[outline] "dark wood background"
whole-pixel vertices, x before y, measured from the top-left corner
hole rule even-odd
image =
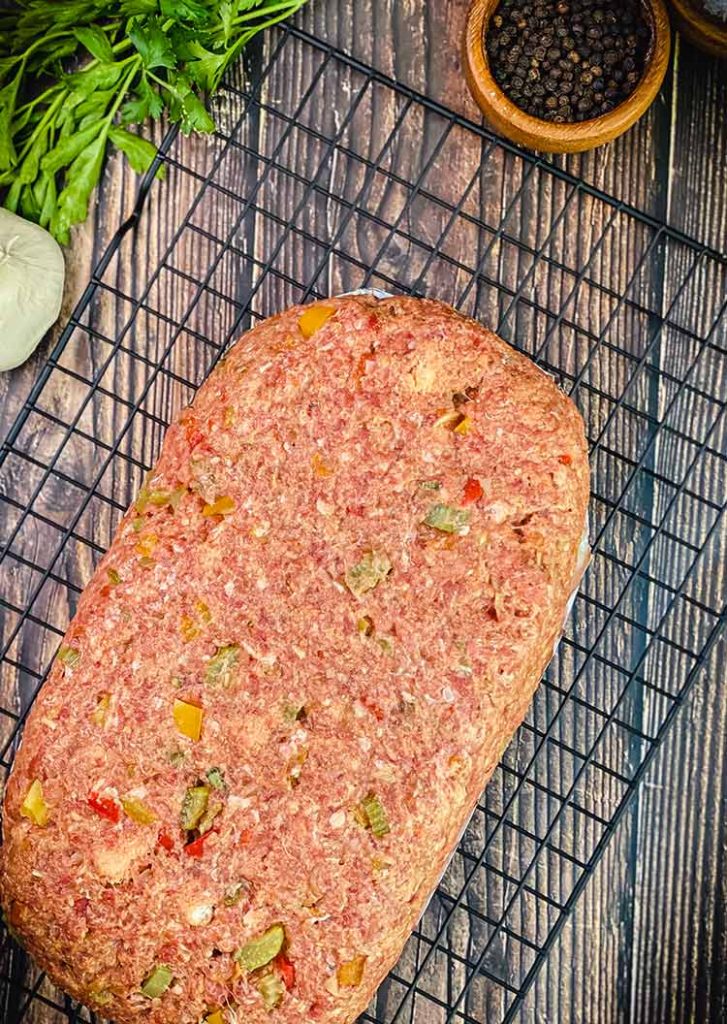
[[[526,1001],[520,1021],[605,1023],[719,1022],[727,1020],[727,884],[724,871],[727,836],[727,710],[723,643],[697,682],[688,706],[684,709]],[[672,72],[657,102],[639,124],[621,140],[595,153],[552,159],[573,173],[722,251],[727,237],[727,67],[677,41]],[[461,76],[459,45],[466,12],[465,0],[313,0],[299,23],[368,63],[476,120],[477,113]],[[70,311],[109,235],[131,208],[138,181],[115,159],[108,169],[97,207],[69,250],[66,313]],[[190,197],[169,190],[136,240],[136,266],[120,270],[131,280],[144,264],[156,265],[166,226]],[[50,348],[47,342],[25,367],[0,377],[0,437],[6,434]],[[186,165],[205,167],[205,142],[191,139],[182,144]],[[284,67],[276,88],[296,89],[298,70],[291,65],[287,79]],[[22,606],[28,587],[20,572],[11,583]],[[450,193],[457,196],[457,167],[443,169],[451,178]],[[715,578],[713,586],[724,595],[723,579]],[[229,115],[241,101],[232,94]]]

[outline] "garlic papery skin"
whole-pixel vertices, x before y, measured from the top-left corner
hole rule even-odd
[[[63,254],[59,245],[46,230],[0,207],[0,371],[17,367],[30,356],[59,315],[63,294],[65,271]]]

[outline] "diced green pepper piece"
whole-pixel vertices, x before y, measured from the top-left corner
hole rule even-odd
[[[391,636],[384,635],[376,638],[377,642],[385,654],[389,655],[393,654],[394,646]]]
[[[107,577],[110,583],[115,586],[121,583],[121,577],[117,570],[113,568],[109,568],[107,571]]]
[[[275,924],[259,937],[248,942],[234,954],[234,959],[248,971],[254,971],[268,964],[281,952],[285,939],[285,932],[282,924]]]
[[[68,645],[61,645],[58,651],[57,656],[58,660],[63,664],[72,667],[76,665],[80,659],[81,655],[80,650]]]
[[[223,774],[217,766],[207,771],[206,775],[207,779],[211,786],[218,790],[223,790],[226,788]]]
[[[167,990],[173,979],[173,972],[169,966],[162,964],[156,965],[141,985],[141,990],[144,995],[151,999],[158,998]]]
[[[372,792],[367,795],[361,802],[361,806],[373,834],[379,839],[390,832],[390,828],[385,810],[380,799],[376,794]]]
[[[347,570],[345,574],[345,583],[354,596],[359,597],[373,589],[388,576],[392,569],[392,565],[386,553],[371,551],[364,554],[363,558],[355,565]]]
[[[234,643],[219,648],[208,662],[205,673],[205,683],[226,688],[231,684],[239,659],[240,647]]]
[[[437,503],[429,509],[423,521],[424,524],[442,532],[453,534],[461,534],[466,532],[470,522],[471,514],[468,510],[456,508],[445,504]]]
[[[186,488],[180,487],[174,489],[170,491],[160,490],[150,490],[146,487],[142,487],[135,502],[135,509],[139,514],[143,514],[149,506],[158,507],[171,506],[173,510],[178,506],[182,498],[186,492]]]
[[[286,703],[283,710],[283,718],[285,722],[292,723],[301,720],[306,717],[306,708],[304,702],[297,702],[293,703]]]
[[[154,813],[143,801],[133,797],[122,797],[121,802],[125,814],[134,821],[143,825],[148,825],[154,823],[157,819]]]
[[[181,828],[190,831],[196,829],[207,812],[210,790],[205,784],[187,788],[183,801],[180,814]]]
[[[441,482],[437,480],[425,480],[421,481],[419,485],[421,489],[427,490],[436,491],[440,490],[442,486]]]

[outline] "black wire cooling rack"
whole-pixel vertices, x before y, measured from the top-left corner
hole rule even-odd
[[[229,342],[257,320],[293,302],[362,287],[437,296],[491,325],[537,360],[577,401],[587,424],[593,463],[592,539],[594,558],[556,658],[404,954],[364,1017],[371,1022],[511,1021],[725,623],[724,594],[714,585],[715,568],[725,560],[725,317],[727,265],[722,255],[532,156],[297,29],[272,35],[269,54],[242,88],[228,85],[241,115],[234,121],[220,109],[221,130],[193,163],[173,131],[164,140],[155,169],[164,165],[167,181],[153,188],[150,174],[142,184],[136,209],[105,253],[2,447],[3,701],[0,710],[0,755],[7,770],[22,724],[82,589],[146,469],[153,463],[168,419],[191,395]],[[88,1020],[88,1013],[57,992],[7,937],[0,962],[5,1021]],[[156,265],[136,266],[135,240],[154,217],[160,238]],[[296,90],[279,88],[276,71],[283,57],[296,72]],[[177,219],[164,224],[164,197],[174,195]]]

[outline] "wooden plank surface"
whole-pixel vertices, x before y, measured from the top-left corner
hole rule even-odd
[[[570,266],[587,265],[597,285],[610,280],[616,293],[630,286],[633,300],[664,308],[689,267],[668,252],[631,283],[632,272],[648,240],[635,224],[609,226],[609,210],[571,195],[567,187],[466,134],[369,86],[357,71],[340,71],[335,97],[314,88],[323,58],[292,46],[277,63],[261,94],[270,110],[247,111],[239,159],[222,159],[213,176],[218,187],[196,210],[148,295],[148,305],[178,319],[186,316],[205,268],[216,266],[210,284],[228,299],[191,314],[140,417],[131,426],[120,449],[129,455],[100,481],[101,490],[123,505],[142,472],[134,458],[156,450],[168,412],[188,399],[187,380],[198,381],[216,355],[198,337],[222,338],[234,330],[257,277],[255,268],[275,254],[275,274],[267,274],[251,307],[270,310],[298,297],[292,282],[309,279],[311,262],[324,264],[326,248],[310,239],[331,240],[346,257],[328,259],[316,287],[325,293],[360,284],[372,262],[392,280],[419,275],[418,285],[451,300],[464,296],[464,307],[535,349],[550,328],[548,319],[486,284],[467,292],[471,266],[515,293],[521,286],[543,306],[558,309],[568,300],[568,317],[606,339],[619,330],[638,358],[647,326],[634,314],[618,313],[599,287],[575,287],[572,276],[528,254],[540,250]],[[718,1021],[727,1018],[727,937],[723,857],[725,839],[724,790],[727,719],[718,671],[724,650],[699,679],[694,700],[676,724],[639,797],[624,819],[516,1019],[524,1021]],[[683,47],[665,93],[630,134],[602,152],[552,160],[597,186],[722,248],[725,236],[725,75],[716,64]],[[417,0],[366,0],[351,6],[342,0],[318,1],[307,9],[300,24],[372,65],[474,118],[477,114],[459,73],[458,48],[466,7],[458,0],[426,5]],[[113,268],[115,287],[124,295],[141,296],[149,267],[158,266],[173,226],[189,215],[200,176],[212,170],[226,143],[189,139],[174,150],[184,170],[171,169],[168,182],[157,189],[133,245],[125,246]],[[69,265],[68,308],[110,234],[133,202],[136,180],[118,161],[109,168],[95,216],[76,238]],[[104,383],[119,395],[142,392],[174,330],[159,317],[144,312],[128,339],[129,356],[116,361]],[[47,345],[24,368],[0,378],[0,426],[4,436],[48,351]],[[312,134],[293,132],[274,112],[314,89],[298,120],[361,157],[326,160],[326,144]],[[462,966],[450,959],[440,971],[437,956],[425,977],[426,992],[447,1002],[465,981]],[[94,327],[111,340],[125,327],[130,304],[109,292],[94,313]],[[81,537],[108,544],[115,514],[109,503],[95,502],[76,528]],[[82,422],[90,436],[103,435],[111,445],[125,427],[125,410],[112,403]],[[81,586],[91,570],[92,552],[82,540],[66,549],[56,570]],[[64,420],[82,400],[83,385],[63,379],[47,398],[48,411]],[[102,369],[106,344],[70,348],[64,361],[84,378]],[[279,169],[262,183],[251,210],[236,198],[253,192],[266,167],[254,154],[277,152],[279,164],[321,184],[317,191]],[[616,355],[588,384],[618,395],[634,367]],[[82,480],[95,481],[99,455],[75,438],[64,457]],[[509,208],[508,230],[520,245],[482,235],[466,217],[453,221],[447,207],[465,197],[461,212],[496,227]],[[580,334],[555,333],[547,351],[557,365],[576,368]],[[479,1019],[497,1019],[503,1004],[496,990],[476,987],[467,1010]],[[457,918],[450,931],[451,946],[466,955],[483,937]],[[648,531],[617,523],[612,541],[633,552],[648,541]],[[47,588],[43,606],[61,622],[71,610],[61,584]],[[658,416],[670,394],[638,383],[636,401]],[[506,839],[495,849],[502,865],[527,862],[527,851],[519,840]],[[229,132],[244,109],[242,97],[233,90],[222,101],[221,124]],[[36,418],[23,433],[22,444],[43,457],[46,423]],[[592,781],[590,798],[609,809],[618,797],[617,787],[601,778]],[[22,607],[35,580],[16,565],[10,587],[15,602]],[[401,971],[416,972],[428,946],[420,941],[410,944]],[[587,408],[595,429],[608,416],[609,402],[593,393]],[[427,172],[415,193],[393,180],[410,166]],[[449,906],[445,900],[431,909],[423,928],[434,935]],[[588,722],[566,722],[559,739],[576,742]],[[495,808],[509,793],[504,775],[487,796]],[[704,580],[705,600],[719,601],[723,579]],[[635,510],[646,518],[658,512],[657,496],[647,495]],[[538,889],[567,887],[568,881],[546,870]],[[28,485],[19,461],[8,484],[25,494]],[[593,571],[592,592],[608,594],[613,582]],[[381,996],[380,1012],[392,1010],[401,996],[394,988]],[[564,654],[557,681],[562,684],[576,668]],[[643,722],[651,710],[629,705],[629,722]],[[603,705],[616,696],[616,679],[604,679]],[[280,244],[292,218],[300,245]],[[27,558],[38,559],[32,532],[22,540]],[[503,893],[475,890],[473,894],[496,906]],[[639,596],[647,614],[655,597],[647,584]],[[512,754],[515,767],[529,756],[526,741]],[[394,176],[366,171],[371,160],[380,161]],[[370,220],[348,215],[355,203],[364,203]],[[440,243],[449,260],[431,259],[431,247]],[[415,1020],[435,1019],[420,1001]],[[709,280],[707,306],[721,281]],[[221,256],[221,240],[233,241],[233,251]],[[614,444],[631,429],[615,425]],[[57,500],[71,502],[57,482]],[[533,824],[524,809],[519,824]]]

